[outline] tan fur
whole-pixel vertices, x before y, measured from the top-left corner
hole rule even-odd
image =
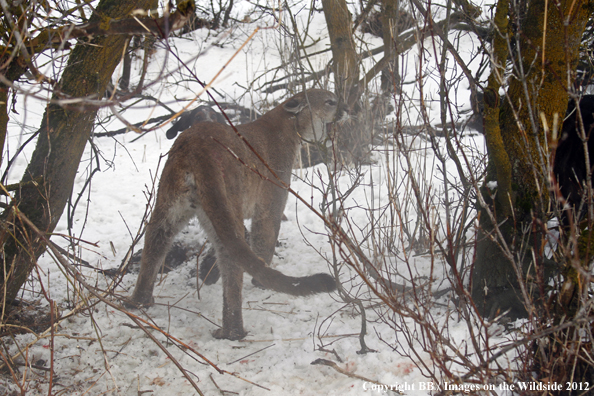
[[[197,216],[215,249],[223,280],[223,327],[214,333],[215,338],[242,339],[246,334],[243,327],[241,307],[243,271],[247,272],[265,288],[294,295],[304,295],[332,291],[336,287],[334,279],[329,274],[317,274],[304,277],[290,277],[268,267],[273,255],[288,192],[271,181],[276,179],[230,126],[210,122],[195,124],[181,134],[173,146],[161,177],[156,204],[147,228],[140,272],[132,298],[133,304],[151,304],[155,280],[174,237],[187,223],[190,218]],[[344,116],[344,111],[338,104],[335,94],[324,90],[308,90],[284,102],[254,122],[237,127],[238,131],[284,183],[290,184],[292,166],[301,140],[320,140],[326,138],[326,124]],[[251,246],[245,241],[243,219],[252,218]]]

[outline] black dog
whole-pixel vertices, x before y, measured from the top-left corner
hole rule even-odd
[[[581,138],[581,127],[578,121],[578,113],[575,106],[575,101],[570,100],[556,151],[553,170],[562,195],[578,214],[578,218],[582,218],[586,212],[581,200],[585,193],[585,182],[588,172],[583,142]],[[594,138],[589,138],[594,127],[594,95],[584,95],[579,102],[579,107],[583,123],[589,157],[589,166],[591,170],[594,163]],[[563,219],[564,223],[567,223],[567,219]]]
[[[192,110],[184,112],[179,117],[166,132],[166,137],[169,139],[174,139],[178,133],[187,129],[196,123],[208,121],[226,124],[226,121],[223,115],[215,111],[208,106],[202,105]]]

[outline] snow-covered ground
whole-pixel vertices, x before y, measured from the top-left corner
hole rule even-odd
[[[148,330],[172,354],[204,394],[279,395],[340,395],[385,394],[374,382],[404,389],[406,395],[429,394],[431,385],[396,342],[400,336],[379,318],[380,309],[369,307],[379,300],[365,300],[368,323],[366,341],[374,353],[358,354],[361,316],[334,293],[303,297],[294,297],[255,288],[245,276],[243,301],[244,323],[248,336],[242,341],[217,340],[211,334],[221,322],[222,296],[221,283],[203,287],[197,293],[195,256],[163,277],[155,288],[156,305],[144,312],[133,311],[192,349],[175,347],[157,330]],[[170,358],[123,313],[99,301],[62,321],[53,338],[53,390],[54,394],[86,395],[185,395],[196,394],[193,387]],[[81,257],[98,269],[118,268],[140,226],[154,175],[160,174],[159,161],[173,143],[165,138],[166,127],[148,133],[139,139],[135,133],[93,139],[100,156],[101,171],[95,174],[74,215],[74,235],[97,246],[82,244]],[[267,110],[283,92],[266,95],[256,88],[276,77],[270,71],[289,55],[285,50],[290,43],[278,29],[260,30],[213,84],[215,99]],[[297,276],[330,271],[326,260],[332,253],[324,223],[294,196],[290,196],[285,212],[288,220],[282,223],[276,255],[272,265],[283,273]],[[216,32],[202,30],[168,41],[174,51],[201,80],[209,82],[257,26],[274,25],[270,18]],[[364,230],[369,219],[368,206],[382,207],[387,200],[387,174],[384,148],[392,157],[397,151],[390,145],[376,149],[374,164],[363,166],[364,181],[346,201],[348,221]],[[195,81],[179,81],[179,76],[188,74],[162,44],[153,56],[148,80],[155,79],[165,70],[164,77],[147,92],[174,110],[179,110],[201,89]],[[39,260],[39,276],[63,315],[84,302],[48,253]],[[38,124],[43,112],[43,103],[18,97],[19,114],[10,123],[10,154]],[[39,339],[34,333],[15,336],[26,361],[49,369],[52,358],[49,332]],[[317,209],[322,200],[318,175],[327,173],[322,166],[296,171],[291,187]],[[436,175],[436,160],[425,139],[406,137],[403,141],[419,152],[417,156],[428,176]],[[313,12],[308,40],[322,38],[308,52],[327,50],[328,42],[323,13]],[[48,394],[49,372],[32,368],[26,378],[27,395]],[[122,114],[132,123],[167,113],[164,109],[147,100],[146,106],[137,106]],[[438,78],[427,76],[423,89],[432,120],[438,122],[438,91]],[[402,57],[405,82],[416,81],[419,64],[417,46]],[[178,238],[198,250],[204,242],[204,235],[195,219]],[[90,146],[81,164],[74,189],[75,195],[81,190],[96,160]],[[122,124],[103,109],[95,133],[120,129]],[[448,321],[450,337],[461,345],[468,336],[465,322]],[[81,268],[88,283],[104,287],[112,280],[93,269]],[[12,168],[10,182],[18,181],[33,146],[26,149]],[[128,296],[136,281],[136,273],[128,273],[115,293]],[[467,60],[477,48],[468,35],[459,40],[460,51]],[[413,259],[420,277],[433,265],[428,254]],[[33,281],[23,298],[46,304],[39,294],[40,286]],[[468,92],[462,89],[454,95],[460,111],[469,109]],[[479,153],[484,149],[481,136],[466,136],[467,144]],[[0,394],[18,389],[5,374],[0,379]],[[339,188],[346,192],[353,182],[346,171],[338,177]],[[349,376],[325,365],[311,365],[316,359],[333,360]],[[415,84],[403,85],[409,98],[419,98]],[[59,234],[68,234],[66,213],[55,231]],[[408,108],[410,121],[418,120],[418,102]],[[445,277],[442,260],[437,260],[433,276]],[[329,51],[313,59],[322,67],[330,60]],[[305,23],[309,10],[303,8],[297,15],[299,23]],[[16,354],[16,343],[8,339],[6,353]],[[431,356],[420,351],[420,358],[431,368]],[[66,239],[53,236],[52,241],[67,248]],[[364,299],[371,298],[364,286],[357,294]],[[192,351],[196,351],[213,363],[209,365]],[[379,39],[367,38],[375,46],[382,45]],[[444,307],[449,303],[447,295],[440,300]],[[140,61],[132,75],[140,75]],[[369,240],[363,248],[373,251]]]

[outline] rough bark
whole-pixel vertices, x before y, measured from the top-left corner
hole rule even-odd
[[[12,53],[4,48],[0,47],[0,72],[3,76],[5,81],[0,82],[0,162],[1,164],[7,132],[7,127],[9,119],[9,108],[8,101],[10,85],[24,74],[27,69],[22,57],[14,57]],[[0,6],[0,36],[6,38],[10,37],[12,41],[10,44],[16,44],[17,40],[16,36],[11,33],[15,23],[22,22],[24,18],[22,18],[22,11],[28,4],[28,2],[24,2],[21,7],[9,7],[8,10],[12,16],[11,19]]]
[[[333,58],[333,69],[337,96],[347,104],[353,121],[338,134],[337,153],[340,157],[334,160],[341,163],[356,163],[365,161],[369,155],[369,145],[371,141],[371,129],[368,124],[367,114],[362,110],[360,99],[368,80],[359,80],[359,61],[355,48],[352,27],[352,19],[345,0],[322,0],[322,3],[330,39]],[[384,65],[373,73],[373,77],[386,66]]]
[[[397,57],[396,39],[400,34],[398,20],[400,9],[400,0],[382,0],[382,13],[381,17],[382,25],[382,31],[384,46],[384,55],[388,60],[388,67],[382,70],[381,83],[381,88],[383,93],[388,94],[393,93],[395,85],[399,82],[394,77],[398,76]]]
[[[19,209],[6,211],[2,218],[11,229],[9,233],[4,232],[5,248],[1,295],[5,296],[7,302],[14,300],[21,286],[25,282],[36,259],[44,250],[44,246],[38,239],[29,237],[27,230],[18,220],[18,211],[22,212],[35,223],[38,228],[46,232],[52,232],[61,216],[68,198],[72,191],[74,180],[82,154],[92,131],[97,110],[89,109],[65,108],[51,103],[46,109],[39,132],[39,137],[29,164],[21,181],[25,183],[34,180],[41,180],[35,188],[23,189],[16,194]],[[124,36],[103,36],[92,39],[92,45],[77,45],[73,50],[53,98],[101,97],[120,59],[126,39]],[[91,18],[91,22],[95,22],[128,15],[132,10],[139,8],[148,8],[154,0],[101,0]],[[7,238],[6,235],[13,235],[17,238]]]
[[[510,309],[510,316],[519,317],[527,314],[517,275],[511,263],[510,257],[502,254],[501,244],[507,244],[511,249],[520,245],[521,229],[535,219],[546,222],[545,214],[549,206],[547,157],[545,137],[539,118],[541,111],[551,125],[555,113],[563,116],[567,107],[568,91],[577,65],[579,45],[587,21],[591,12],[591,2],[574,2],[570,0],[563,0],[556,4],[542,0],[531,2],[526,18],[521,22],[522,32],[516,36],[519,58],[505,98],[498,97],[499,84],[493,75],[485,92],[485,127],[489,156],[488,181],[498,181],[498,187],[494,212],[503,240],[499,239],[493,232],[495,227],[484,211],[481,215],[481,227],[472,282],[472,297],[484,316]],[[525,259],[514,258],[523,275],[530,265],[550,270],[549,263],[543,258],[539,246],[534,246],[534,254],[528,250]],[[503,64],[502,53],[495,52],[494,59]],[[506,0],[501,0],[497,6],[505,6]]]
[[[488,173],[495,176],[498,184],[497,193],[497,202],[501,218],[508,218],[511,214],[511,166],[509,157],[505,148],[499,122],[501,98],[499,96],[499,90],[504,80],[505,65],[508,54],[508,26],[509,0],[499,0],[494,20],[496,28],[493,42],[491,70],[488,80],[488,85],[484,97],[484,131],[489,153],[490,165],[493,169]]]
[[[333,69],[335,77],[335,82],[339,96],[345,99],[350,107],[359,99],[358,94],[350,92],[354,89],[359,77],[359,68],[355,46],[352,34],[352,19],[345,0],[322,0],[323,8],[331,43],[331,47],[333,56]]]

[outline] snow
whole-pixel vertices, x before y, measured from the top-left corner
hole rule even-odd
[[[144,311],[131,311],[185,344],[178,348],[156,329],[147,330],[172,354],[204,394],[218,394],[218,389],[242,395],[343,395],[384,394],[386,389],[360,378],[366,378],[413,395],[428,395],[429,381],[407,355],[401,335],[381,320],[385,308],[367,307],[376,303],[351,270],[343,269],[345,287],[363,299],[368,317],[366,344],[376,352],[358,355],[361,318],[357,308],[342,301],[335,293],[296,298],[254,287],[246,275],[243,290],[244,325],[249,335],[242,341],[216,340],[211,334],[221,322],[222,290],[220,282],[196,291],[195,257],[161,278],[155,289],[156,305]],[[76,312],[62,321],[53,336],[53,392],[74,395],[137,395],[144,391],[154,395],[188,395],[196,393],[189,381],[162,350],[123,313],[76,289],[48,253],[39,260],[39,279],[34,280],[23,298],[41,303],[39,280],[65,317],[76,306]],[[124,258],[142,222],[153,181],[159,175],[172,142],[165,139],[165,126],[139,138],[132,132],[112,138],[94,138],[102,171],[95,174],[74,215],[73,235],[95,245],[82,244],[78,253],[97,269],[117,268]],[[266,95],[259,89],[275,75],[268,72],[290,54],[281,52],[288,46],[278,29],[260,30],[214,82],[214,98],[268,110],[283,92]],[[299,276],[328,271],[332,253],[323,221],[292,194],[284,211],[289,221],[282,222],[278,246],[272,265],[286,274]],[[393,144],[376,148],[373,164],[364,166],[362,183],[345,202],[343,224],[351,226],[354,238],[362,238],[368,231],[371,213],[364,208],[382,208],[388,204],[388,177],[403,180],[408,166],[402,158],[398,159]],[[258,25],[274,26],[271,18],[217,32],[202,30],[168,41],[174,51],[201,80],[209,83]],[[179,82],[180,75],[188,75],[161,43],[149,69],[148,81],[160,80],[148,88],[148,93],[178,111],[201,91],[199,84],[190,80]],[[446,287],[447,268],[440,258],[434,263],[426,250],[412,259],[413,253],[399,246],[401,253],[388,259],[411,276],[440,278],[434,289]],[[11,156],[39,122],[43,113],[43,101],[19,96],[19,116],[11,120],[9,150]],[[325,166],[296,171],[291,187],[316,210],[321,210],[323,181],[328,181]],[[5,342],[11,355],[27,344],[25,360],[49,368],[52,358],[49,333],[39,338],[34,334],[23,334]],[[421,180],[433,180],[438,172],[438,162],[423,138],[403,137],[405,144],[420,153],[414,157]],[[307,50],[311,53],[328,48],[323,15],[303,10],[298,15],[300,24],[311,16],[310,36],[323,38]],[[148,101],[122,114],[132,123],[167,113],[164,109]],[[468,337],[466,323],[449,318],[445,309],[435,317],[447,324],[450,337],[462,346]],[[439,120],[438,88],[436,75],[426,80],[423,90],[433,122]],[[48,394],[49,372],[33,369],[27,379],[28,395]],[[177,238],[199,249],[206,239],[195,219]],[[74,191],[80,191],[95,164],[94,153],[89,146],[79,169]],[[406,81],[415,81],[419,69],[417,49],[404,54],[402,69],[407,70]],[[407,108],[409,122],[414,125],[421,117],[418,111],[420,93],[416,86],[405,86],[412,105]],[[81,268],[86,282],[104,289],[112,280],[94,269]],[[10,182],[18,182],[33,147],[29,145],[10,170]],[[97,133],[123,127],[106,109],[101,111]],[[136,281],[136,273],[128,273],[116,290],[117,295],[129,295]],[[481,153],[483,142],[480,136],[464,136],[470,153]],[[346,192],[354,182],[345,169],[337,178],[339,191]],[[478,49],[469,37],[459,44],[466,60]],[[352,377],[323,365],[311,365],[316,359],[333,360]],[[7,376],[0,377],[0,393],[18,389]],[[467,90],[455,93],[461,110],[469,109]],[[432,358],[414,343],[408,348],[418,348],[419,359],[432,368]],[[369,239],[360,245],[371,257],[379,248]],[[66,213],[54,232],[68,235]],[[435,204],[444,197],[443,185],[435,182]],[[327,52],[315,58],[316,66],[325,65],[331,55]],[[67,240],[53,236],[52,241],[67,248]],[[385,162],[398,163],[398,170],[388,170]],[[416,210],[411,209],[409,223],[416,222]],[[449,303],[447,295],[439,301],[445,308]],[[213,362],[210,366],[195,351]],[[139,62],[133,75],[140,75]],[[117,298],[106,297],[118,305]]]

